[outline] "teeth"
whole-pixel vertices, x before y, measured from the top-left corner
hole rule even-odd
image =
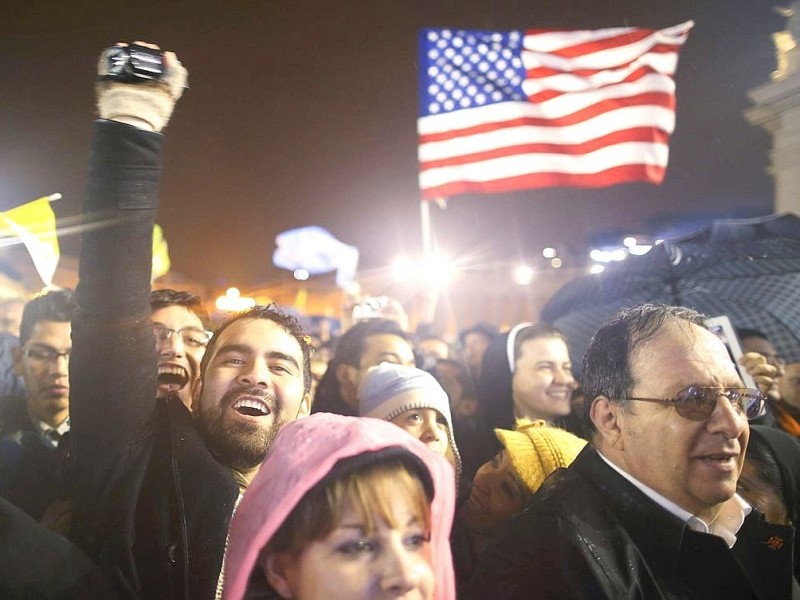
[[[163,365],[158,367],[158,375],[167,374],[181,376],[185,376],[187,371],[183,367],[167,365]]]
[[[241,409],[249,409],[257,411],[263,415],[268,415],[270,411],[266,403],[260,400],[252,398],[245,398],[238,400],[234,403],[233,408],[238,410]]]

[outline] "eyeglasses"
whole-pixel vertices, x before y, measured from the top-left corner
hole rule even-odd
[[[183,328],[178,330],[168,328],[160,324],[154,324],[153,329],[154,337],[158,343],[162,343],[169,339],[174,334],[179,334],[184,345],[194,348],[205,347],[213,336],[212,332],[192,327]]]
[[[51,347],[45,346],[26,347],[22,345],[21,349],[28,358],[35,361],[44,362],[54,362],[58,360],[58,358],[63,357],[68,360],[69,360],[71,353],[71,349],[63,352],[59,352],[55,349]]]
[[[744,388],[720,388],[691,386],[677,393],[674,398],[665,399],[632,397],[627,400],[654,402],[669,405],[673,405],[680,416],[693,421],[702,421],[710,417],[716,406],[718,396],[725,396],[738,413],[746,416],[748,420],[756,418],[762,415],[764,411],[766,398],[758,389]]]

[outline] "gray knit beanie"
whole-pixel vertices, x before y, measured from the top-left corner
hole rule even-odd
[[[391,420],[409,410],[428,408],[436,410],[446,419],[448,442],[455,458],[457,471],[461,472],[461,459],[453,435],[452,419],[448,396],[436,379],[429,373],[422,369],[384,362],[369,369],[360,382],[357,394],[359,402],[359,416]],[[422,398],[419,392],[424,392]]]

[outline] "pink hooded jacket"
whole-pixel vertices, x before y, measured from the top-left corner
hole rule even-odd
[[[248,488],[232,520],[225,562],[224,600],[240,600],[244,597],[250,575],[257,563],[260,552],[307,491],[327,475],[340,459],[392,447],[403,448],[418,457],[428,469],[434,484],[434,496],[431,507],[432,536],[431,540],[436,600],[454,600],[456,596],[449,537],[455,508],[455,484],[453,468],[445,458],[435,454],[422,443],[392,423],[376,419],[348,417],[326,413],[318,413],[285,425],[278,434],[260,470]]]

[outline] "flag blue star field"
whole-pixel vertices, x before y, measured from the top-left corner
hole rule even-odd
[[[616,28],[597,30],[532,30],[500,32],[425,28],[420,34],[420,116],[418,120],[420,181],[423,199],[442,198],[468,192],[491,193],[550,186],[603,187],[631,181],[662,182],[668,162],[668,140],[675,127],[675,74],[679,51],[693,25],[692,21],[665,29]]]

